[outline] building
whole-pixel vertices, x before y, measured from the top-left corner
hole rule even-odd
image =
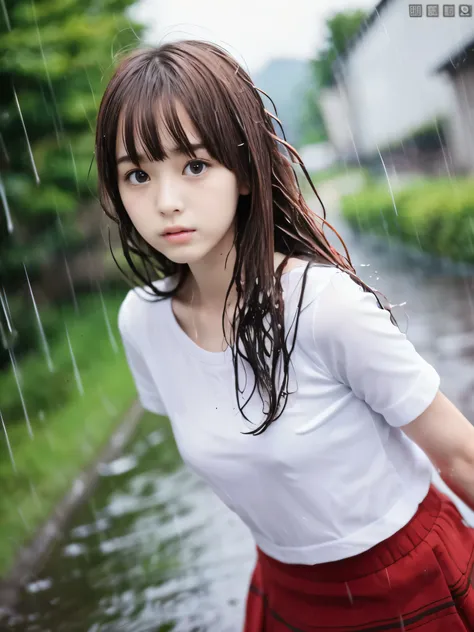
[[[454,106],[451,112],[450,127],[451,132],[450,141],[451,154],[455,165],[459,171],[473,173],[474,169],[474,36],[466,45],[461,47],[456,53],[452,55],[436,68],[436,72],[443,73],[449,78],[454,99]]]
[[[449,60],[467,50],[474,39],[474,17],[460,15],[459,8],[467,5],[428,5],[438,7],[438,17],[428,15],[427,3],[415,5],[408,0],[381,0],[374,9],[355,38],[350,43],[344,54],[338,58],[334,67],[337,84],[333,89],[324,91],[321,96],[321,106],[331,141],[343,160],[367,162],[379,161],[389,153],[394,163],[407,162],[405,166],[431,170],[474,170],[474,162],[469,140],[472,136],[473,71],[462,68],[449,70]],[[439,133],[445,132],[446,150],[434,152],[434,163],[421,163],[419,150],[399,144],[422,126],[432,125],[435,131],[440,122],[445,123]],[[410,6],[421,7],[422,17],[410,17]],[[454,16],[443,15],[443,6],[454,8]]]

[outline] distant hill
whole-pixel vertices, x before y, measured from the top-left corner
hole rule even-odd
[[[310,80],[310,67],[308,61],[289,58],[278,58],[271,61],[258,72],[253,74],[252,78],[256,86],[266,92],[275,103],[279,117],[283,124],[286,136],[290,144],[298,146],[300,134],[300,126],[303,104],[303,97]],[[263,96],[266,108],[274,114],[271,103]],[[281,132],[277,125],[277,131],[280,136]]]

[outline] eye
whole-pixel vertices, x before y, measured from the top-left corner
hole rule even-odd
[[[207,169],[208,165],[204,161],[200,160],[193,160],[187,164],[184,171],[188,169],[191,171],[187,175],[197,176],[202,174]]]
[[[126,180],[132,184],[133,185],[139,185],[144,183],[149,180],[149,177],[144,171],[140,170],[134,170],[126,175]]]

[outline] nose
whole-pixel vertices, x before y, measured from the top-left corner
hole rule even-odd
[[[165,177],[160,177],[156,185],[155,200],[155,207],[162,216],[166,216],[178,212],[182,212],[184,207],[179,185],[174,178],[169,176]]]

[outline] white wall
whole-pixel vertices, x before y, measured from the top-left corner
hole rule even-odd
[[[456,167],[474,173],[474,67],[471,66],[453,76],[451,80],[455,106],[453,112],[451,128],[451,144],[453,157]]]
[[[413,0],[390,0],[351,51],[343,67],[348,99],[350,104],[350,121],[358,153],[362,155],[375,152],[377,148],[439,115],[449,115],[455,106],[453,102],[453,91],[448,77],[444,74],[434,74],[434,69],[474,37],[474,18],[445,18],[441,16],[437,18],[410,18],[408,6]],[[426,3],[421,1],[425,10]],[[439,10],[442,14],[442,2]]]
[[[323,89],[320,94],[319,101],[321,112],[328,135],[331,143],[340,157],[348,157],[352,155],[354,150],[349,121],[348,105],[343,86],[337,85],[336,87]]]

